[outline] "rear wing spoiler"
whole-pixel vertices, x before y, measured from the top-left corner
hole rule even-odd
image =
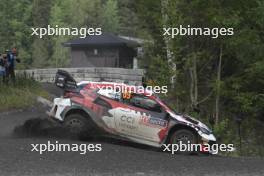
[[[60,88],[64,90],[64,91],[73,92],[71,91],[75,92],[76,91],[78,87],[77,84],[75,80],[67,71],[63,70],[58,70],[56,74],[55,81],[55,85]]]

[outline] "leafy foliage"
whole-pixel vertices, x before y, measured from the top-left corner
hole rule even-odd
[[[242,144],[245,146],[239,154],[250,155],[258,153],[263,155],[263,142],[259,142],[259,138],[263,138],[264,130],[260,126],[264,125],[263,82],[264,53],[263,28],[263,20],[264,16],[263,11],[264,4],[262,0],[244,1],[228,1],[196,0],[192,1],[178,0],[147,0],[143,1],[137,1],[137,12],[142,22],[142,26],[151,36],[153,43],[153,47],[147,48],[145,58],[150,64],[149,75],[160,75],[154,77],[157,82],[161,84],[166,84],[162,78],[167,78],[169,72],[162,72],[163,68],[170,70],[168,66],[164,66],[168,57],[165,48],[168,48],[172,54],[173,62],[177,65],[176,76],[176,81],[169,94],[171,99],[173,99],[172,104],[176,105],[177,110],[191,114],[198,118],[210,121],[219,137],[225,142],[233,142],[237,147],[239,138],[237,133],[238,125],[237,119],[241,119],[241,128]],[[167,39],[162,36],[161,30],[163,26],[168,27],[179,27],[179,25],[197,27],[207,27],[211,28],[218,27],[234,28],[234,36],[220,36],[215,39],[203,36],[178,36],[173,39]],[[156,58],[160,58],[159,62],[166,61],[157,66]],[[217,122],[216,115],[217,110],[219,112]],[[258,136],[259,132],[263,134]]]

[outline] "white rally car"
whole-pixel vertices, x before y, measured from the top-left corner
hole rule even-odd
[[[118,83],[98,82],[83,82],[77,85],[74,79],[66,72],[59,70],[57,74],[56,79],[56,85],[64,89],[64,97],[55,99],[54,104],[49,114],[54,119],[60,122],[73,133],[77,135],[106,135],[156,147],[161,147],[165,144],[194,144],[209,145],[215,143],[216,139],[209,128],[201,122],[186,115],[178,114],[168,106],[158,97],[154,94],[149,95],[149,92],[138,92],[135,86],[128,92],[119,90],[126,90],[132,86]],[[204,152],[211,152],[205,151],[201,149]]]

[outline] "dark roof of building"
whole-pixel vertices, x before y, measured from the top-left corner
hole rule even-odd
[[[69,41],[63,44],[64,46],[69,47],[81,47],[98,46],[122,46],[133,47],[137,47],[141,45],[138,42],[122,38],[113,34],[107,33],[102,33],[102,35],[92,35],[88,36],[85,38],[80,38]]]

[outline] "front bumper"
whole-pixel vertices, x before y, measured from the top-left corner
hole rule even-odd
[[[199,131],[200,139],[200,143],[202,144],[202,148],[201,152],[204,153],[211,154],[215,154],[214,151],[211,150],[212,145],[215,144],[216,144],[216,139],[214,135],[212,134],[207,134],[200,132]],[[209,147],[211,148],[208,148]]]
[[[213,141],[211,142],[216,142],[216,139],[214,135],[212,134],[207,134],[200,132],[198,132],[200,136],[202,141],[206,142]]]

